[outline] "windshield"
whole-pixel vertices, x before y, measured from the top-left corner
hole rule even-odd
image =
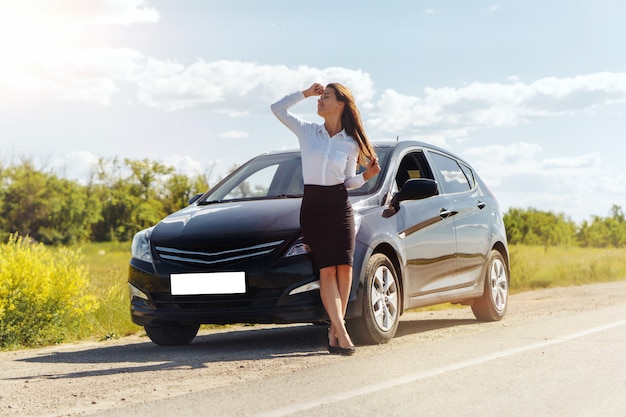
[[[219,202],[255,199],[284,198],[297,198],[302,197],[304,188],[303,184],[300,152],[263,155],[251,160],[232,173],[219,184],[208,192],[199,202],[199,204],[209,204]],[[348,191],[350,195],[361,195],[368,194],[377,189],[383,175],[378,175],[375,181],[369,181],[360,188]],[[389,153],[389,148],[376,149],[382,167],[385,162]],[[363,171],[366,167],[359,167],[359,173]]]

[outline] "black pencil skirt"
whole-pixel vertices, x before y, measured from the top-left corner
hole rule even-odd
[[[311,249],[313,258],[318,268],[347,264],[352,265],[354,252],[355,236],[354,216],[347,192],[343,184],[332,186],[305,185],[303,199],[300,214],[300,222],[304,241]]]

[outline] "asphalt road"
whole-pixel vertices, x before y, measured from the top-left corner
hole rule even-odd
[[[498,323],[477,323],[467,307],[414,313],[404,316],[397,336],[387,345],[361,347],[353,358],[326,354],[323,344],[324,329],[318,326],[273,326],[237,327],[222,331],[204,331],[190,346],[182,348],[158,348],[141,337],[103,343],[82,344],[0,354],[0,415],[67,416],[81,415],[100,416],[330,416],[584,416],[623,417],[626,413],[626,281],[608,284],[537,291],[512,296],[507,317]]]

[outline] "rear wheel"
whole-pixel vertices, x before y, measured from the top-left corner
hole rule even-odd
[[[362,300],[362,316],[347,321],[348,329],[352,337],[357,343],[366,344],[378,344],[388,342],[395,334],[398,328],[400,313],[400,286],[394,266],[384,254],[375,254],[369,259],[366,269],[366,275],[364,293]]]
[[[199,324],[191,325],[169,324],[158,326],[144,326],[146,333],[152,342],[160,346],[171,346],[186,345],[190,343],[196,336],[200,326]]]
[[[498,251],[492,250],[487,261],[485,271],[485,285],[484,292],[482,296],[474,300],[472,307],[472,311],[477,319],[483,321],[498,321],[504,317],[508,304],[509,282],[508,270],[503,257]]]

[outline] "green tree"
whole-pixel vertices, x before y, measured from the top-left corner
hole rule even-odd
[[[127,179],[131,186],[131,190],[133,195],[144,201],[157,198],[162,197],[163,193],[163,178],[173,173],[174,169],[155,161],[151,161],[147,159],[137,160],[125,159],[124,161],[130,170],[131,174]]]
[[[0,238],[5,239],[12,233],[29,236],[38,241],[49,244],[69,244],[88,239],[99,241],[128,241],[137,231],[155,224],[166,215],[184,207],[192,196],[209,190],[208,175],[204,174],[191,177],[176,173],[173,168],[148,159],[138,160],[111,158],[100,158],[87,186],[36,168],[32,161],[26,160],[17,165],[0,166]]]
[[[148,159],[138,160],[126,159],[122,162],[117,158],[99,160],[95,177],[96,182],[93,186],[94,192],[99,196],[102,206],[102,220],[94,228],[94,240],[104,241],[111,240],[117,240],[121,241],[130,240],[137,231],[155,224],[168,213],[164,201],[167,201],[169,193],[165,187],[166,181],[173,173],[173,168]]]
[[[563,214],[555,214],[551,212],[540,211],[533,208],[527,209],[512,208],[503,217],[507,233],[507,238],[510,244],[542,245],[546,248],[556,245],[566,245],[575,242],[576,230],[576,224]]]
[[[0,186],[1,201],[0,212],[0,222],[3,238],[12,233],[17,233],[30,236],[38,241],[49,244],[70,244],[87,239],[90,234],[91,224],[99,218],[98,200],[86,194],[86,189],[76,183],[36,169],[32,161],[26,160],[20,164],[8,167],[2,171]]]
[[[100,158],[97,164],[95,176],[95,183],[91,185],[92,193],[98,197],[101,203],[102,211],[101,220],[93,228],[93,239],[97,241],[108,241],[112,240],[125,241],[130,239],[135,231],[140,229],[134,222],[136,216],[134,214],[143,201],[133,194],[133,188],[127,179],[129,175],[123,163],[117,158]],[[135,186],[135,194],[139,188]]]
[[[610,211],[609,217],[605,218],[594,216],[591,222],[584,221],[579,229],[577,236],[580,245],[584,247],[596,247],[603,248],[612,247],[619,248],[626,247],[626,221],[622,208],[614,204]]]
[[[169,176],[166,181],[164,186],[165,190],[164,189],[163,207],[167,213],[171,213],[181,209],[187,206],[190,198],[197,194],[207,192],[209,188],[207,177],[202,175],[198,175],[192,178],[185,175],[175,173]]]
[[[51,177],[48,183],[48,197],[47,217],[40,227],[36,235],[43,243],[48,243],[69,245],[88,240],[91,235],[91,225],[101,219],[101,211],[100,202],[93,196],[88,195],[85,187],[73,181]]]
[[[39,220],[45,217],[45,202],[44,198],[46,183],[46,176],[35,169],[31,161],[25,161],[19,166],[12,166],[4,170],[2,180],[2,206],[0,220],[6,235],[12,232],[18,232],[23,235],[33,235],[37,228]]]

